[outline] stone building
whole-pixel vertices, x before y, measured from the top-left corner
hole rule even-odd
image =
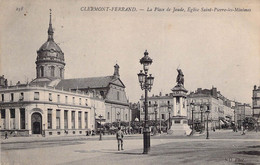
[[[118,119],[125,121],[131,121],[131,114],[125,92],[125,86],[120,79],[119,72],[119,67],[117,63],[114,67],[114,74],[110,76],[100,77],[81,78],[71,79],[64,79],[65,59],[64,54],[59,46],[55,43],[53,35],[54,33],[51,20],[51,13],[50,18],[48,32],[48,39],[40,48],[37,52],[36,65],[36,78],[29,83],[24,84],[18,83],[12,86],[8,86],[7,81],[2,75],[0,78],[0,111],[0,130],[2,133],[6,131],[13,135],[22,136],[26,136],[34,134],[55,135],[78,134],[84,134],[88,131],[96,129],[96,126],[101,117],[103,123],[116,121]]]
[[[253,91],[252,103],[253,107],[252,105],[253,113],[253,117],[257,118],[258,120],[260,117],[260,86],[257,87],[255,84]]]
[[[234,109],[231,108],[231,101],[223,96],[215,87],[212,87],[212,89],[203,89],[199,88],[194,92],[192,92],[188,95],[187,104],[189,106],[188,115],[190,120],[192,118],[191,103],[193,102],[195,106],[194,105],[193,117],[195,125],[203,125],[203,128],[206,122],[206,116],[207,118],[205,111],[208,110],[210,111],[208,118],[209,126],[211,128],[219,128],[223,126],[221,125],[229,125],[229,127],[234,120]]]
[[[241,127],[243,124],[244,119],[247,117],[251,117],[253,116],[253,112],[251,106],[248,104],[241,104],[241,103],[237,105],[236,113],[236,117],[238,128],[242,128]]]
[[[140,103],[138,102],[136,103],[130,103],[131,117],[131,121],[140,121]]]
[[[148,120],[155,120],[155,109],[157,112],[156,116],[157,120],[160,120],[165,121],[169,119],[169,114],[168,105],[172,105],[173,97],[168,94],[167,94],[163,96],[161,92],[160,93],[159,95],[153,95],[150,97],[148,97]],[[140,120],[143,121],[144,119],[145,112],[144,111],[144,97],[142,96],[140,100],[141,104],[140,105]],[[155,107],[156,103],[158,105]],[[170,112],[171,114],[171,109]]]

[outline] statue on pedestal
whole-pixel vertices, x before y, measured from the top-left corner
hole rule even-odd
[[[177,69],[178,73],[178,75],[176,79],[177,85],[178,86],[184,86],[184,75],[181,69]]]

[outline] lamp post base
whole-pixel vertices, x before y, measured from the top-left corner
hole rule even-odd
[[[145,128],[143,132],[143,141],[144,139],[143,143],[144,147],[143,152],[143,154],[148,154],[148,153],[150,150],[150,133],[149,128]]]

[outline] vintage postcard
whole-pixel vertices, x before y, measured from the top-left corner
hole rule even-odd
[[[260,0],[218,0],[175,1],[115,0],[88,0],[70,1],[48,0],[44,1],[18,0],[11,1],[0,0],[0,123],[1,147],[0,160],[2,165],[18,164],[137,164],[260,164],[260,125]]]

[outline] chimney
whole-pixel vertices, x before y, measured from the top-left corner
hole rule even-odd
[[[160,91],[159,96],[162,96],[162,92],[161,93]]]
[[[119,65],[117,63],[114,67],[114,75],[112,75],[116,78],[119,78],[120,77],[119,72]]]
[[[197,88],[197,93],[201,93],[202,89],[203,88]]]
[[[217,97],[217,88],[213,87],[211,91],[211,93],[213,97]]]

